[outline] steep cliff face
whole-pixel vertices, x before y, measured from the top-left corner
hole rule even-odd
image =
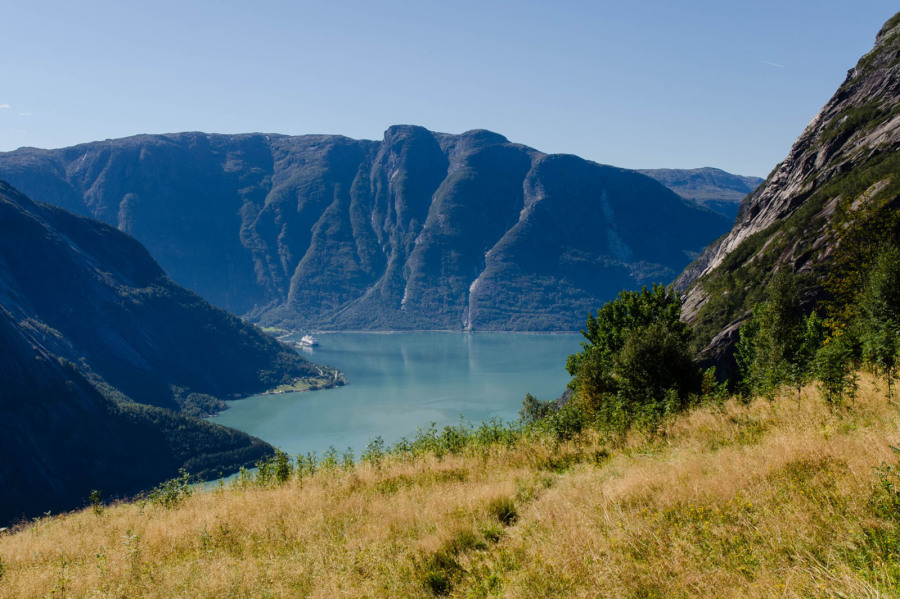
[[[710,343],[710,354],[726,355],[735,341],[737,328],[775,270],[786,267],[807,275],[807,298],[821,294],[820,284],[840,233],[834,223],[834,214],[866,213],[891,207],[897,202],[900,189],[900,65],[900,14],[889,20],[877,35],[873,50],[862,57],[835,94],[803,132],[784,161],[775,168],[766,181],[742,203],[734,228],[710,247],[676,280],[676,286],[686,291],[684,317],[695,324]]]
[[[175,280],[222,307],[267,324],[354,329],[578,329],[586,314],[624,288],[671,279],[711,241],[728,229],[728,219],[680,198],[654,181],[630,171],[597,165],[571,156],[548,156],[484,130],[449,136],[412,126],[391,127],[380,142],[354,140],[338,136],[208,135],[197,133],[134,137],[48,151],[28,148],[0,154],[0,175],[39,199],[103,220],[137,237]]]

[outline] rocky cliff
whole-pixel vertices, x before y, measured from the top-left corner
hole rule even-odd
[[[173,278],[218,305],[263,323],[305,327],[365,329],[578,329],[587,313],[625,288],[673,279],[707,244],[727,230],[727,218],[682,199],[649,177],[565,155],[546,155],[484,130],[449,136],[412,126],[392,126],[381,141],[354,140],[339,136],[219,135],[188,133],[109,140],[58,150],[22,149],[0,155],[0,174],[34,197],[101,220],[137,237]]]
[[[836,222],[836,215],[843,215],[844,222],[873,217],[896,209],[900,183],[900,14],[889,20],[877,35],[874,49],[860,59],[830,101],[819,112],[792,147],[787,158],[772,171],[767,180],[742,203],[733,230],[710,246],[676,281],[676,287],[686,291],[684,317],[697,325],[710,355],[727,356],[736,338],[736,331],[774,271],[787,267],[803,275],[806,300],[823,296],[822,282],[844,227]]]

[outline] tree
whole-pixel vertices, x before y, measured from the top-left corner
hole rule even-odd
[[[540,400],[536,398],[530,393],[526,393],[522,403],[522,407],[519,412],[519,421],[523,424],[528,425],[539,421],[552,413],[556,410],[556,402],[552,400]]]
[[[772,398],[780,387],[787,384],[799,389],[808,381],[814,369],[814,358],[825,337],[825,326],[815,313],[804,317],[800,303],[795,277],[787,268],[782,268],[773,277],[766,290],[766,301],[756,306],[751,317],[741,328],[736,358],[741,370],[743,388],[746,393],[757,393]]]
[[[892,396],[892,382],[897,369],[898,339],[900,332],[900,251],[894,246],[888,246],[879,255],[869,275],[864,289],[859,298],[859,328],[861,336],[863,360],[874,366],[885,378],[888,386],[888,395]]]
[[[687,402],[688,395],[699,384],[699,374],[692,360],[689,348],[691,330],[680,318],[681,305],[678,293],[655,284],[649,291],[645,286],[640,292],[624,291],[613,301],[600,308],[596,316],[588,315],[581,352],[568,356],[567,369],[573,378],[570,385],[586,409],[607,423],[623,429],[638,420],[650,423],[667,413],[680,408]]]

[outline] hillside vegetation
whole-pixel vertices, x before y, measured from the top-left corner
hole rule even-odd
[[[31,521],[0,537],[0,597],[365,597],[527,597],[896,596],[900,577],[900,482],[893,445],[900,439],[900,412],[881,384],[865,375],[855,398],[838,408],[822,399],[814,387],[774,399],[730,400],[699,407],[666,421],[655,433],[601,434],[591,427],[565,440],[549,429],[514,436],[491,424],[459,436],[465,427],[423,434],[401,452],[385,456],[375,443],[355,466],[320,459],[316,473],[308,468],[264,468],[263,480],[247,477],[212,491],[184,494],[177,484],[143,502],[117,504]]]
[[[900,12],[886,22],[877,35],[874,47],[848,73],[847,78],[794,144],[788,156],[742,204],[734,228],[714,244],[676,280],[675,286],[685,293],[685,317],[698,333],[698,344],[723,372],[735,370],[733,356],[739,329],[765,294],[777,270],[797,272],[802,304],[807,311],[822,301],[846,303],[846,289],[858,282],[840,278],[840,271],[864,274],[885,244],[900,244],[900,179],[900,59]]]

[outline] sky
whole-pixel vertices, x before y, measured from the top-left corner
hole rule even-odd
[[[197,0],[111,1],[0,0],[0,152],[26,146],[53,148],[143,133],[190,131],[226,133],[340,134],[355,138],[380,139],[391,124],[414,124],[449,133],[486,128],[548,153],[568,153],[624,168],[693,168],[711,165],[737,174],[766,176],[844,79],[860,56],[871,49],[878,29],[899,7],[884,0],[758,0],[753,2],[622,0],[414,1]]]

